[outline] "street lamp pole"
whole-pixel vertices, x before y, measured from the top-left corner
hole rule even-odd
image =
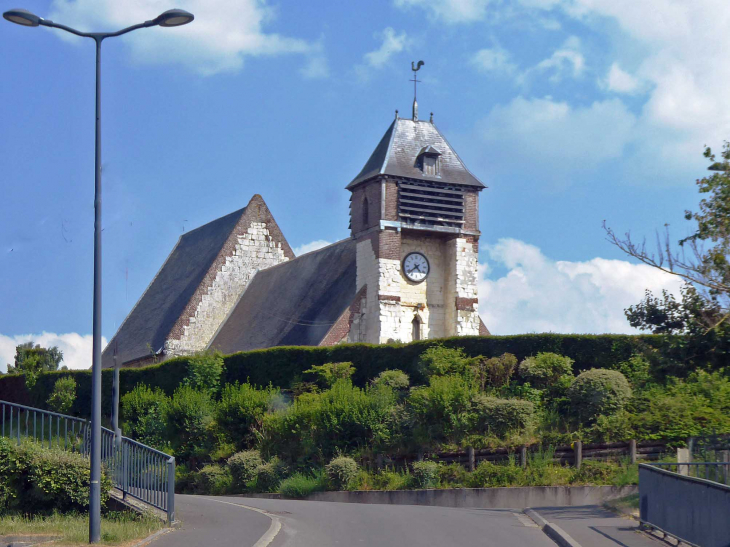
[[[191,22],[195,18],[191,13],[178,9],[168,10],[154,19],[111,33],[96,33],[82,32],[67,26],[41,18],[30,12],[20,9],[15,9],[4,12],[3,16],[6,20],[24,26],[32,27],[43,26],[60,29],[82,37],[93,38],[96,46],[96,90],[95,113],[95,142],[94,255],[93,321],[92,390],[90,475],[89,524],[89,543],[98,543],[101,536],[100,527],[101,433],[101,269],[102,232],[101,221],[101,95],[100,63],[101,59],[101,46],[104,39],[119,36],[140,28],[156,26],[169,27],[180,26]]]

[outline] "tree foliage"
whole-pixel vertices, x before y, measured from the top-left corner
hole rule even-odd
[[[47,402],[50,407],[57,412],[62,413],[68,413],[74,403],[76,396],[76,382],[73,377],[66,376],[57,380],[54,386],[54,388]]]
[[[7,369],[7,374],[24,374],[26,384],[30,389],[34,386],[40,373],[48,371],[57,371],[63,358],[63,353],[58,347],[44,348],[30,341],[16,346],[16,352],[13,365],[8,364]]]

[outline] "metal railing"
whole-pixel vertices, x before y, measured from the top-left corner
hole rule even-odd
[[[129,496],[166,513],[168,524],[174,522],[175,458],[126,437],[115,438],[114,432],[102,427],[101,460],[114,487],[121,491],[124,499]],[[68,450],[90,457],[90,422],[84,419],[0,400],[2,422],[0,433],[20,443],[23,438],[38,442],[44,447]]]
[[[695,462],[675,463],[653,462],[647,465],[667,470],[678,474],[682,476],[687,476],[715,482],[726,485],[730,485],[730,462]]]

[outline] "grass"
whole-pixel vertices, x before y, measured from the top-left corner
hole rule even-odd
[[[296,473],[281,481],[279,488],[279,492],[286,497],[301,499],[316,491],[323,491],[326,487],[323,471],[319,470],[313,475],[308,475],[300,473]]]
[[[66,514],[54,513],[50,515],[34,515],[8,514],[0,516],[0,535],[27,536],[31,535],[54,536],[59,537],[50,545],[61,546],[88,545],[88,535],[89,521],[88,514],[78,514],[74,513]],[[101,527],[101,544],[108,545],[124,545],[143,539],[164,526],[160,520],[152,516],[140,516],[135,514],[123,512],[110,512],[102,516]]]
[[[639,513],[640,503],[639,493],[606,502],[604,506],[618,513],[630,515],[638,517]]]

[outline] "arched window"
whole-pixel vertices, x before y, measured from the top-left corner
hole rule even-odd
[[[363,227],[367,227],[369,223],[369,202],[366,196],[363,200],[362,209],[362,221]]]
[[[420,319],[417,315],[412,322],[412,341],[417,341],[421,339],[421,323]]]

